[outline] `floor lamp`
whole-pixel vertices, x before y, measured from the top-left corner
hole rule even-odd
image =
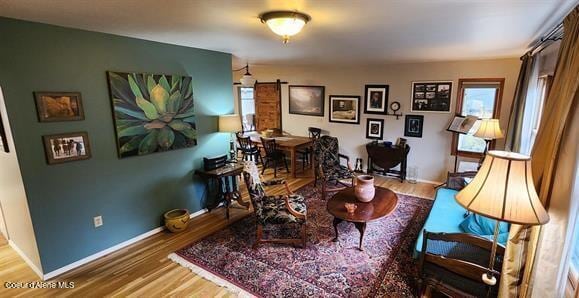
[[[241,117],[237,114],[229,114],[227,115],[220,115],[218,125],[219,123],[219,132],[225,132],[230,133],[230,159],[233,161],[237,161],[237,152],[234,138],[234,134],[242,130],[241,123]]]
[[[470,183],[454,197],[458,203],[468,210],[496,220],[522,225],[541,225],[549,222],[549,216],[540,201],[534,187],[531,169],[531,160],[529,156],[511,152],[499,151],[488,151],[480,170]],[[488,272],[482,275],[482,281],[491,286],[496,285],[496,278],[493,274],[499,228],[499,222],[496,221]]]
[[[500,128],[499,119],[482,119],[479,126],[477,130],[473,136],[481,138],[485,140],[486,144],[484,154],[486,154],[490,148],[489,149],[491,140],[499,139],[504,137],[503,133]]]

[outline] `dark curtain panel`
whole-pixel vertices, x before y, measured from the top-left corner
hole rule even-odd
[[[513,102],[509,119],[505,142],[505,149],[508,151],[519,152],[521,144],[521,135],[528,87],[530,78],[533,72],[534,64],[537,58],[527,53],[522,59],[521,68],[519,74]]]

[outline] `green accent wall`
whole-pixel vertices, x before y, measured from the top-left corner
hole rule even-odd
[[[44,273],[47,273],[151,230],[161,225],[163,212],[175,208],[188,208],[192,213],[204,208],[207,199],[203,182],[193,178],[193,171],[202,166],[202,157],[224,154],[228,151],[228,135],[217,133],[216,115],[233,112],[231,54],[166,44],[118,36],[9,19],[0,17],[0,85],[3,90],[14,138]],[[192,76],[199,138],[197,147],[122,159],[118,159],[106,73],[110,70],[115,71],[186,75]],[[82,93],[86,121],[49,123],[38,123],[33,95],[33,91],[77,91]],[[41,137],[46,134],[88,131],[92,152],[92,159],[56,165],[47,165]],[[92,218],[102,214],[104,225],[94,229]]]

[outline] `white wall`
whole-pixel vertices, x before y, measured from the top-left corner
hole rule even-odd
[[[0,152],[0,203],[2,206],[5,221],[8,232],[8,237],[12,246],[16,246],[16,250],[21,254],[27,263],[29,263],[37,273],[41,273],[41,264],[32,223],[28,206],[27,199],[22,179],[19,165],[7,115],[1,88],[0,91],[0,111],[7,135],[10,153]]]
[[[367,161],[367,156],[364,145],[370,141],[365,138],[366,118],[385,118],[384,140],[394,141],[399,137],[404,137],[404,116],[397,121],[395,117],[367,114],[363,114],[363,107],[361,113],[361,120],[359,125],[331,123],[328,120],[329,110],[328,105],[329,95],[360,95],[363,106],[365,84],[389,84],[389,102],[396,101],[401,103],[401,113],[410,114],[411,82],[425,80],[452,80],[452,113],[411,113],[425,116],[423,138],[407,138],[411,148],[408,165],[418,167],[419,179],[431,181],[445,181],[446,171],[453,168],[454,158],[450,156],[452,135],[446,129],[453,115],[459,78],[506,78],[500,117],[502,127],[504,131],[508,123],[508,117],[520,66],[519,58],[506,59],[446,62],[408,63],[385,65],[356,66],[276,65],[250,65],[251,72],[258,81],[275,81],[277,78],[290,84],[319,85],[325,86],[326,98],[325,117],[317,117],[288,114],[288,85],[282,86],[282,124],[284,130],[297,135],[307,135],[307,127],[312,126],[323,128],[329,134],[339,137],[341,151],[354,159],[360,157]],[[498,142],[499,149],[504,142]]]

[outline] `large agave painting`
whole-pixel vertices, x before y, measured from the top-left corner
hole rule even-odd
[[[121,158],[196,146],[197,142],[192,86],[191,84],[192,78],[187,76],[108,72],[109,87],[114,110],[114,115],[119,155]]]

